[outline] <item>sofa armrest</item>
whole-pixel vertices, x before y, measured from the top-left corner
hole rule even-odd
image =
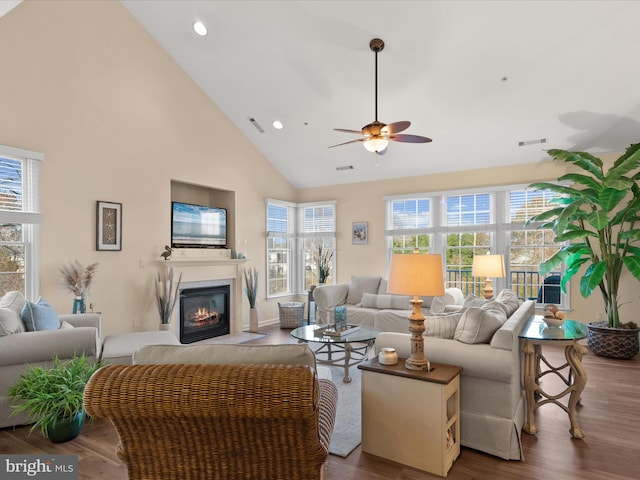
[[[321,285],[316,287],[313,291],[313,297],[320,314],[321,319],[326,318],[326,315],[336,306],[345,304],[349,290],[349,284],[332,284],[330,285]]]
[[[74,326],[75,327],[92,327],[96,328],[99,336],[101,336],[101,318],[100,314],[96,313],[86,313],[82,314],[60,314],[59,316],[60,322],[65,321]]]
[[[77,328],[29,332],[18,333],[0,337],[0,367],[11,365],[19,365],[46,361],[50,361],[55,354],[61,359],[72,358],[75,352],[80,356],[83,352],[88,357],[99,358],[100,343],[96,328],[92,327],[79,327]]]

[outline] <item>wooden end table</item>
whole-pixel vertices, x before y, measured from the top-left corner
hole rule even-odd
[[[459,377],[462,367],[431,363],[431,372],[404,369],[405,358],[393,366],[380,365],[376,358],[358,365],[362,375],[362,451],[441,476],[446,476],[453,463],[460,453],[460,392]]]
[[[576,406],[581,400],[581,394],[587,382],[587,375],[582,363],[582,356],[587,353],[587,347],[577,342],[587,337],[586,325],[572,320],[565,320],[561,327],[547,327],[541,315],[534,315],[525,325],[519,337],[521,341],[524,354],[524,381],[526,394],[527,410],[526,420],[522,430],[529,434],[537,434],[534,417],[534,413],[537,408],[548,403],[552,403],[561,407],[568,414],[571,424],[570,433],[573,438],[584,438],[585,434],[579,426],[577,421]],[[542,346],[556,345],[565,347],[564,351],[566,362],[558,367],[553,367],[542,354]],[[558,394],[552,395],[544,391],[540,384],[540,379],[547,374],[554,374],[562,380],[567,388]],[[558,400],[569,394],[569,400],[566,406]],[[568,367],[567,376],[562,372]]]

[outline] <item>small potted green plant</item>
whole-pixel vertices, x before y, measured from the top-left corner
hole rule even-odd
[[[42,435],[48,438],[55,443],[65,442],[76,437],[84,424],[86,415],[83,406],[83,395],[84,389],[91,375],[99,368],[100,364],[89,360],[83,355],[66,360],[61,360],[54,356],[52,367],[33,366],[24,373],[13,387],[9,388],[9,396],[12,401],[12,407],[15,412],[27,412],[35,422],[30,428],[29,433],[33,432],[36,428],[40,428]]]

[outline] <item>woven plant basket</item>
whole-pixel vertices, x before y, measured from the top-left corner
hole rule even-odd
[[[279,312],[280,328],[297,328],[303,326],[304,322],[304,317],[305,303],[297,302],[284,302],[282,303],[278,303],[279,307]]]
[[[588,348],[596,355],[612,358],[621,359],[632,359],[639,351],[639,334],[640,328],[632,329],[612,328],[608,327],[606,322],[596,322],[587,324],[588,342]]]

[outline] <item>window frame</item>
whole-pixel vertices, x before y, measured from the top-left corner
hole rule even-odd
[[[412,232],[431,235],[431,241],[428,249],[424,249],[425,253],[439,253],[443,255],[444,263],[443,268],[446,272],[446,260],[448,235],[452,234],[477,233],[483,232],[489,234],[489,245],[473,247],[496,253],[500,252],[505,256],[506,277],[494,279],[494,291],[498,292],[503,288],[511,287],[511,260],[510,256],[511,242],[510,238],[511,232],[520,230],[537,231],[538,224],[531,224],[524,228],[524,222],[512,223],[508,217],[509,213],[509,193],[522,190],[531,191],[525,183],[500,186],[475,188],[389,196],[384,197],[385,205],[385,233],[387,261],[387,275],[391,256],[394,250],[392,237],[402,231],[393,228],[393,202],[415,199],[430,199],[431,211],[431,225],[425,228],[409,229],[402,230],[403,234],[408,235]],[[490,219],[488,223],[473,224],[447,225],[447,213],[448,199],[454,196],[479,195],[477,194],[490,194]],[[570,281],[566,286],[566,294],[561,291],[561,301],[559,307],[566,310],[570,309]],[[484,280],[473,280],[470,292],[475,292],[475,283],[484,284]],[[565,266],[560,269],[564,275]],[[541,277],[539,287],[543,285]]]
[[[36,299],[39,295],[40,259],[39,255],[40,247],[40,229],[41,217],[39,199],[40,195],[39,186],[41,163],[44,159],[44,155],[40,153],[12,147],[0,145],[0,157],[21,162],[21,187],[22,205],[20,210],[8,210],[0,209],[0,222],[4,224],[22,224],[22,242],[0,242],[4,245],[22,245],[24,249],[24,296],[28,299]]]

